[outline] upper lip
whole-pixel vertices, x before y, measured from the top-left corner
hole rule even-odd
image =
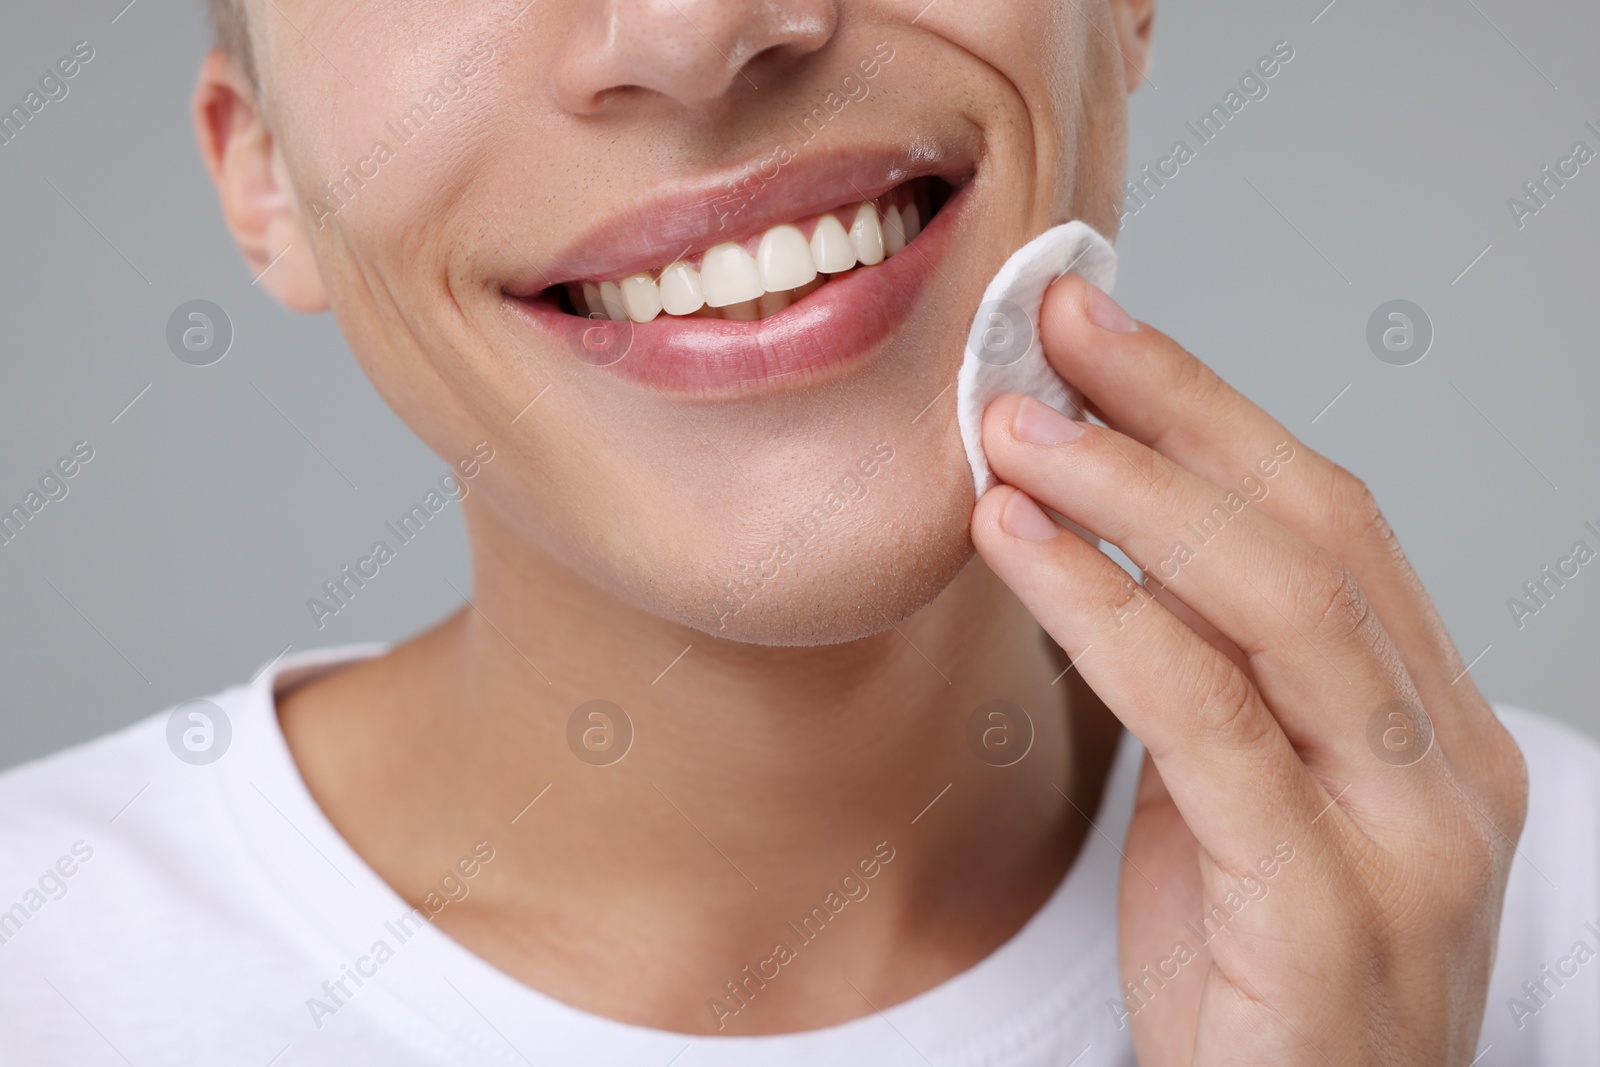
[[[790,161],[780,166],[773,157],[722,172],[657,187],[653,195],[587,228],[542,266],[538,278],[505,287],[510,296],[532,296],[556,282],[614,279],[654,270],[725,241],[738,241],[774,226],[877,197],[916,177],[936,176],[958,186],[972,173],[974,156],[970,144],[916,144],[828,150],[798,147]]]

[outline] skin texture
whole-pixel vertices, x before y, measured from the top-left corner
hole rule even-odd
[[[1269,892],[1229,920],[1238,936],[1186,965],[1129,1019],[1142,1063],[1463,1063],[1471,1059],[1508,862],[1526,796],[1518,755],[1460,668],[1461,662],[1360,484],[1298,443],[1271,488],[1151,598],[1081,539],[1020,540],[1001,528],[1026,491],[1142,560],[1164,560],[1177,533],[1287,434],[1155,331],[1111,332],[1088,321],[1093,292],[1073,278],[1052,288],[1043,328],[1046,353],[1114,425],[1047,449],[1011,435],[1018,398],[997,400],[984,422],[991,463],[1004,482],[973,508],[950,392],[973,305],[1007,253],[1053,223],[1077,216],[1111,235],[1125,152],[1126,101],[1149,56],[1151,2],[723,0],[484,0],[446,5],[279,0],[249,7],[256,85],[223,53],[207,58],[194,104],[201,147],[250,270],[291,309],[334,312],[359,362],[401,417],[447,462],[494,447],[463,504],[475,561],[473,604],[384,658],[339,671],[280,696],[280,721],[308,786],[341,833],[398,892],[417,904],[474,842],[489,839],[497,855],[436,924],[497,967],[568,1003],[631,1022],[695,1033],[769,1033],[831,1025],[904,1000],[972,965],[1017,931],[1060,881],[1086,836],[1121,721],[1150,748],[1121,896],[1124,975],[1168,955],[1182,927],[1285,843]],[[683,177],[720,173],[768,155],[776,132],[885,40],[896,57],[828,131],[827,151],[968,139],[978,147],[960,231],[905,327],[847,374],[714,402],[656,392],[590,366],[508,315],[503,293],[599,221]],[[731,1021],[706,1003],[879,841],[895,851],[840,937],[819,942]],[[894,460],[762,593],[729,618],[716,590],[876,442],[891,443]],[[490,53],[462,93],[331,216],[319,188],[358,160],[441,74],[483,45]],[[998,769],[975,759],[964,738],[974,708],[996,698],[1028,708],[1038,735],[1026,760]],[[573,758],[565,734],[573,709],[599,697],[626,708],[636,737],[623,761],[598,769]],[[1404,768],[1378,758],[1365,740],[1370,715],[1390,698],[1425,704],[1438,734],[1426,757]]]

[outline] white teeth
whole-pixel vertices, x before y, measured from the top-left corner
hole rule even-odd
[[[639,324],[651,321],[659,315],[663,309],[660,292],[656,283],[649,275],[641,273],[625,279],[620,286],[622,303],[628,317]]]
[[[766,293],[757,301],[759,317],[764,318],[774,315],[788,307],[792,301],[790,292],[784,291]]]
[[[625,321],[628,316],[623,304],[620,287],[614,282],[607,281],[600,284],[599,289],[601,305],[606,316],[613,321]]]
[[[883,214],[883,254],[889,257],[906,247],[906,222],[897,208],[891,208]]]
[[[691,266],[680,261],[669,266],[662,272],[659,285],[662,308],[667,314],[682,316],[692,314],[704,306],[705,300],[700,274]]]
[[[707,306],[723,308],[746,301],[753,301],[765,292],[755,259],[739,245],[731,242],[715,246],[704,253],[701,270],[701,282]]]
[[[891,256],[898,253],[905,247],[906,241],[902,216],[898,209],[892,206],[887,209],[882,221],[885,252],[886,256]]]
[[[795,289],[815,279],[818,271],[806,239],[799,229],[792,225],[782,225],[767,231],[759,243],[756,259],[762,285],[767,293],[778,293]]]
[[[778,225],[762,234],[752,255],[746,243],[724,242],[703,252],[698,269],[682,259],[671,263],[656,276],[642,271],[619,281],[570,283],[564,287],[571,307],[580,316],[648,324],[663,314],[747,321],[773,316],[816,290],[828,280],[860,266],[874,266],[901,251],[918,236],[932,213],[927,191],[918,187],[895,199],[904,202],[881,208],[871,200],[841,212],[818,215],[809,240],[796,224]]]
[[[831,214],[820,216],[810,242],[810,250],[817,270],[826,273],[838,273],[849,270],[856,265],[856,254],[848,233],[838,219]]]
[[[598,285],[587,282],[582,284],[582,291],[586,307],[582,310],[586,316],[605,315]]]
[[[906,243],[910,243],[917,237],[921,230],[920,214],[915,204],[907,204],[901,210]]]
[[[875,265],[882,262],[885,257],[883,231],[876,208],[870,203],[863,203],[857,208],[849,233],[857,261],[863,265]]]

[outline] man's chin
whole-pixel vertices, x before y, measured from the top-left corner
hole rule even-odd
[[[969,532],[970,506],[964,500],[937,518],[923,511],[914,525],[899,526],[885,521],[875,530],[866,523],[809,552],[759,568],[744,567],[711,582],[709,602],[687,605],[676,620],[719,638],[769,647],[811,647],[847,643],[886,631],[929,605],[963,570],[975,554]]]
[[[776,596],[735,616],[722,619],[723,629],[706,629],[709,634],[742,643],[772,647],[815,647],[844,644],[890,630],[933,602],[967,565],[973,554],[971,542],[964,534],[960,545],[942,551],[939,559],[923,559],[918,567],[875,572],[856,583],[859,595],[842,588],[844,581],[834,580],[819,588],[798,588],[786,596]]]

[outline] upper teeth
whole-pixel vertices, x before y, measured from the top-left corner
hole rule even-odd
[[[848,271],[858,265],[873,266],[898,252],[919,234],[928,206],[913,199],[901,206],[863,202],[841,216],[833,213],[817,216],[808,238],[799,225],[786,223],[769,229],[756,241],[753,254],[744,244],[727,241],[703,252],[698,268],[686,260],[678,260],[657,272],[636,274],[620,280],[568,285],[568,294],[577,313],[619,321],[649,322],[662,313],[678,316],[697,315],[746,320],[774,314],[821,285],[826,276]]]

